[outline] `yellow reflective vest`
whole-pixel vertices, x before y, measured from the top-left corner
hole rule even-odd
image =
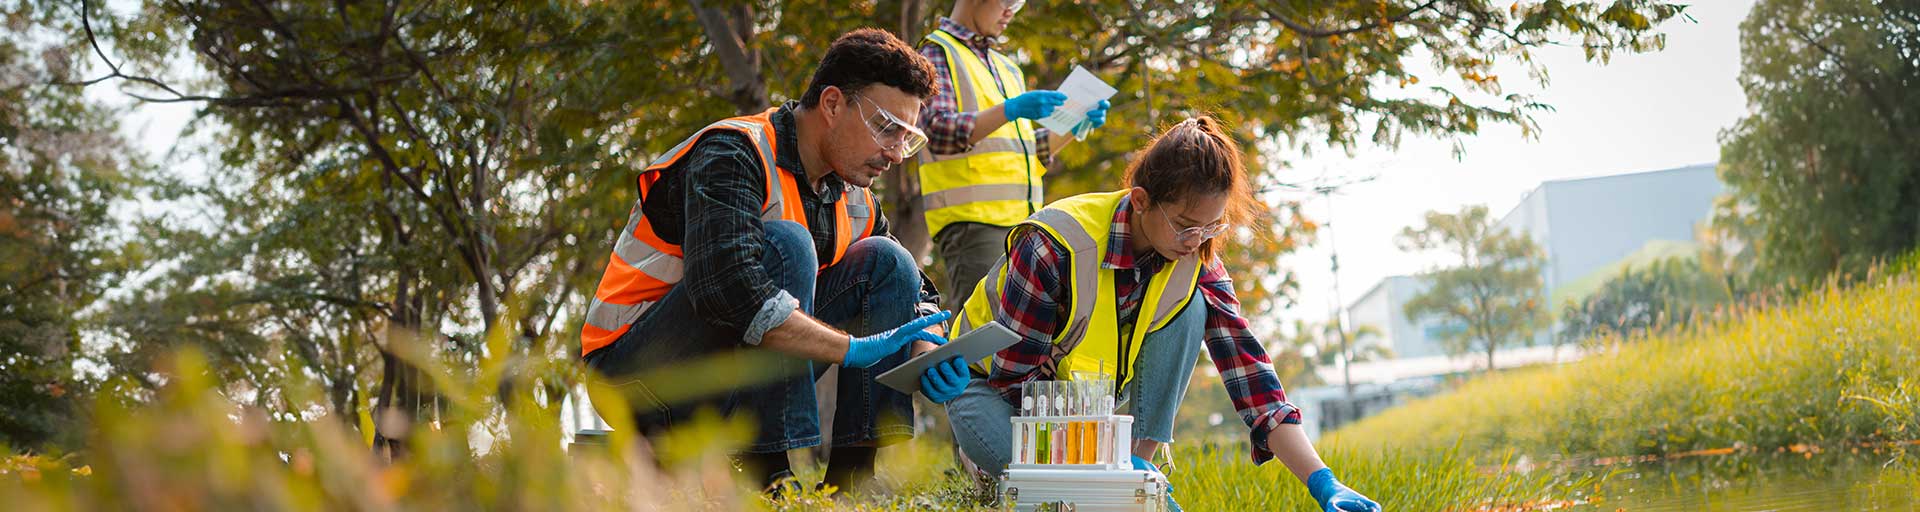
[[[1194,295],[1201,266],[1198,254],[1190,255],[1163,266],[1150,280],[1139,310],[1148,327],[1142,330],[1137,320],[1131,333],[1119,332],[1113,269],[1104,267],[1114,214],[1129,190],[1085,194],[1062,199],[1028,217],[1014,233],[1021,234],[1029,226],[1039,229],[1067,250],[1069,298],[1061,304],[1065,309],[1065,320],[1053,342],[1053,360],[1057,362],[1056,380],[1089,379],[1093,373],[1104,373],[1124,387],[1147,333],[1163,328],[1184,309]],[[955,323],[955,336],[963,334],[992,319],[1006,320],[1000,299],[1007,282],[1007,257],[1003,257],[975,288]],[[984,360],[981,369],[990,369]]]
[[[1013,226],[1041,207],[1043,197],[1041,179],[1046,171],[1038,156],[1033,121],[1022,119],[1006,123],[963,153],[937,156],[931,151],[922,151],[908,164],[918,176],[921,192],[920,201],[930,233],[937,235],[944,226],[957,222],[976,222],[999,226]],[[1026,91],[1023,73],[1004,54],[989,50],[990,63],[982,61],[974,51],[958,38],[944,30],[936,30],[926,38],[941,47],[947,56],[947,72],[961,113],[986,110]]]

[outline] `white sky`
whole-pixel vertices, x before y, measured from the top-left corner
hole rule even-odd
[[[1609,64],[1588,63],[1578,48],[1553,48],[1535,53],[1552,78],[1544,91],[1515,67],[1501,74],[1507,92],[1531,94],[1556,110],[1534,115],[1541,129],[1537,140],[1527,141],[1513,126],[1484,127],[1480,135],[1462,139],[1466,154],[1454,160],[1448,140],[1407,138],[1398,150],[1363,146],[1351,155],[1325,151],[1292,161],[1293,182],[1319,175],[1378,176],[1374,181],[1352,185],[1328,201],[1313,197],[1306,212],[1314,220],[1330,221],[1341,262],[1338,284],[1342,300],[1349,304],[1385,276],[1416,273],[1438,262],[1431,257],[1400,252],[1392,240],[1401,228],[1416,224],[1428,210],[1455,211],[1465,205],[1485,204],[1497,218],[1516,205],[1526,192],[1546,180],[1657,170],[1716,161],[1719,153],[1717,135],[1745,113],[1745,98],[1736,81],[1739,70],[1738,26],[1752,6],[1752,0],[1697,3],[1686,10],[1698,23],[1668,23],[1666,50],[1648,54],[1615,54]],[[1334,306],[1327,231],[1317,243],[1286,259],[1301,276],[1300,305],[1283,316],[1324,321]]]

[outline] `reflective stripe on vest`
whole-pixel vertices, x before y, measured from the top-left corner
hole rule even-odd
[[[732,130],[746,135],[753,143],[762,169],[767,195],[760,213],[763,221],[786,220],[808,226],[795,175],[775,166],[776,138],[770,116],[774,109],[759,114],[727,119],[708,125],[652,162],[636,179],[637,195],[628,220],[615,243],[608,265],[585,315],[581,341],[582,356],[612,343],[627,331],[633,323],[685,276],[682,247],[664,242],[653,229],[644,212],[643,204],[653,185],[663,178],[662,174],[679,162],[699,139],[712,130]],[[849,186],[835,214],[834,256],[821,264],[821,270],[838,263],[852,243],[871,235],[875,223],[874,204],[870,191]]]
[[[1128,190],[1106,193],[1084,194],[1057,201],[1028,218],[1022,225],[1040,229],[1067,251],[1068,300],[1062,304],[1066,318],[1053,342],[1049,363],[1055,379],[1074,380],[1074,372],[1104,373],[1112,378],[1123,363],[1131,370],[1147,334],[1162,329],[1188,305],[1196,289],[1201,266],[1198,254],[1180,258],[1150,277],[1139,312],[1147,314],[1147,328],[1127,333],[1132,348],[1122,362],[1117,312],[1118,297],[1114,293],[1114,269],[1103,268],[1114,213]],[[955,324],[955,337],[972,330],[989,319],[1007,319],[1000,298],[1007,281],[1007,260],[1004,256],[976,286]]]
[[[1042,205],[1041,180],[1046,170],[1038,157],[1032,121],[1024,119],[1006,123],[963,153],[939,156],[930,151],[921,151],[908,164],[919,180],[922,206],[930,232],[936,235],[946,226],[955,222],[977,222],[1000,226],[1014,226]],[[996,51],[989,51],[989,58],[985,62],[969,47],[948,32],[937,30],[927,36],[927,40],[940,46],[948,56],[946,69],[960,112],[977,112],[986,110],[1026,91],[1023,75],[1010,59]]]

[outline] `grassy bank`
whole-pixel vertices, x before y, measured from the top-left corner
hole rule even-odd
[[[1920,438],[1920,308],[1920,286],[1911,272],[1871,279],[1848,290],[1830,286],[1787,306],[1741,315],[1720,324],[1696,326],[1676,334],[1629,342],[1574,364],[1501,374],[1474,380],[1453,392],[1400,407],[1337,431],[1332,437],[1343,444],[1419,452],[1441,451],[1456,445],[1483,460],[1519,453],[1538,458],[1678,454],[1714,450],[1759,452],[1868,446]]]

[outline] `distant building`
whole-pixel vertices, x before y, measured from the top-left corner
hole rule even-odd
[[[1545,250],[1546,262],[1542,277],[1551,310],[1557,314],[1566,300],[1579,298],[1563,292],[1572,284],[1659,241],[1685,245],[1693,243],[1696,229],[1707,221],[1715,200],[1724,190],[1711,163],[1674,169],[1588,178],[1548,181],[1527,194],[1522,201],[1499,221],[1498,226],[1529,236]],[[1554,328],[1537,336],[1536,344],[1548,343]]]
[[[1382,340],[1392,352],[1394,358],[1415,358],[1445,356],[1445,351],[1438,341],[1448,330],[1460,328],[1434,319],[1413,320],[1404,314],[1403,305],[1414,296],[1426,290],[1429,285],[1417,277],[1401,275],[1385,278],[1366,291],[1350,306],[1347,314],[1351,326],[1370,325],[1381,331]]]
[[[1715,199],[1724,192],[1711,163],[1665,170],[1542,182],[1497,222],[1498,226],[1529,236],[1543,248],[1546,259],[1542,277],[1551,312],[1558,314],[1564,301],[1582,296],[1625,261],[1681,252],[1695,239],[1695,230],[1708,219]],[[1446,332],[1465,327],[1430,319],[1417,321],[1404,315],[1404,305],[1428,286],[1417,276],[1390,276],[1371,286],[1346,308],[1349,326],[1371,325],[1380,330],[1383,342],[1394,352],[1391,360],[1354,364],[1352,374],[1356,383],[1367,383],[1371,394],[1397,395],[1411,383],[1430,383],[1436,377],[1473,370],[1482,356],[1447,357],[1439,341]],[[1496,363],[1499,367],[1554,361],[1577,356],[1571,349],[1553,350],[1550,340],[1557,327],[1539,332],[1532,347],[1517,347],[1496,353]],[[1355,396],[1365,403],[1349,407],[1362,417],[1399,398]],[[1302,396],[1334,401],[1343,400],[1345,390],[1335,387],[1301,391]],[[1326,382],[1341,383],[1338,367],[1320,371]]]

